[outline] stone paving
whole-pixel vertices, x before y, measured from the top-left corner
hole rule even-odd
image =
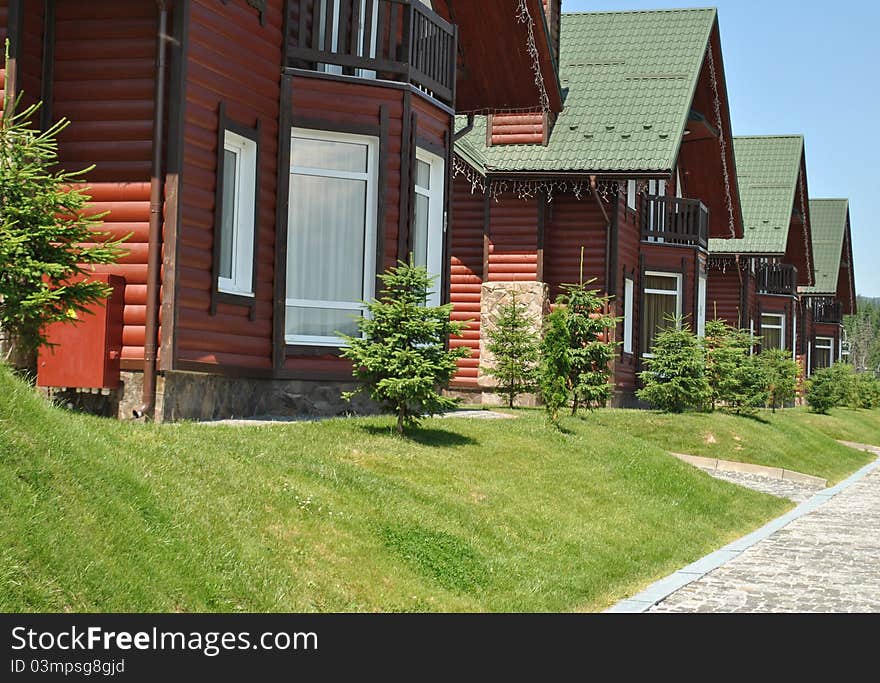
[[[745,473],[717,470],[704,469],[710,476],[742,486],[775,496],[789,499],[798,503],[804,502],[825,487],[816,484],[780,479],[752,473]]]
[[[880,467],[839,493],[817,508],[787,525],[711,572],[674,592],[649,610],[653,612],[880,612]]]

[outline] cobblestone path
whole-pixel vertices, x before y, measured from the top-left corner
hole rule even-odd
[[[819,507],[789,524],[701,578],[679,589],[651,608],[650,612],[880,612],[880,468],[875,470],[836,495]]]

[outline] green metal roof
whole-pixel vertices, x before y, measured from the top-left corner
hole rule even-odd
[[[641,172],[672,173],[717,12],[713,9],[685,9],[675,10],[562,14],[560,72],[565,102],[564,111],[559,115],[547,145],[486,145],[486,116],[476,117],[474,130],[456,143],[456,149],[475,166],[490,172],[518,171],[549,172]],[[461,129],[465,123],[461,119],[456,127]]]
[[[810,287],[801,287],[801,291],[808,294],[836,294],[838,287],[838,279],[843,246],[845,238],[848,203],[848,199],[811,199],[809,204],[811,221],[815,276],[815,285]]]
[[[794,207],[804,145],[803,135],[780,136],[734,137],[734,150],[744,224],[744,234],[742,239],[710,239],[709,247],[710,253],[755,253],[773,255],[785,255],[791,216]]]

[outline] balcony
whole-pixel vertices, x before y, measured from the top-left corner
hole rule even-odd
[[[789,295],[793,296],[797,294],[797,288],[798,280],[797,269],[794,265],[778,263],[774,264],[762,264],[757,271],[757,288],[759,293],[766,294]]]
[[[288,68],[300,68],[332,74],[397,81],[411,84],[447,105],[453,106],[455,98],[457,35],[455,27],[418,0],[303,0],[289,3]]]
[[[838,324],[842,323],[843,318],[842,311],[842,303],[831,299],[812,299],[810,305],[814,323],[821,323]]]
[[[706,249],[708,245],[709,219],[709,210],[700,200],[661,196],[641,195],[641,226],[642,240],[651,243],[696,246]]]

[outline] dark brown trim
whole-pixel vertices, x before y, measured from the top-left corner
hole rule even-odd
[[[54,94],[55,31],[56,25],[55,13],[56,7],[56,0],[45,0],[44,11],[43,42],[41,88],[40,129],[45,130],[49,128],[53,114]]]
[[[412,112],[411,97],[407,92],[403,99],[401,146],[400,171],[400,191],[397,245],[397,260],[406,262],[408,258],[409,246],[409,237],[411,222],[411,195],[414,191],[412,179],[412,167],[415,153],[414,144],[414,112]]]
[[[272,370],[268,368],[254,368],[235,366],[221,365],[188,360],[178,360],[177,371],[194,372],[233,378],[271,379],[274,376]]]
[[[227,116],[225,102],[221,101],[218,106],[218,122],[215,185],[214,234],[212,253],[212,283],[210,309],[210,315],[216,315],[218,303],[246,306],[249,310],[249,320],[254,321],[256,317],[256,297],[260,201],[261,131],[261,123],[258,118],[254,127],[249,127],[233,120]],[[225,168],[225,135],[227,131],[231,132],[256,143],[254,212],[252,242],[253,248],[251,270],[251,288],[253,292],[251,296],[219,291],[219,285],[221,252],[220,245],[220,238],[222,231],[224,190],[223,183]]]
[[[548,210],[546,193],[543,190],[538,192],[537,197],[538,207],[536,245],[536,282],[544,282],[544,256],[545,236]]]
[[[444,134],[444,141],[445,151],[441,156],[444,160],[445,177],[444,182],[444,210],[442,216],[443,255],[442,260],[443,267],[440,276],[441,298],[441,304],[447,304],[451,302],[451,277],[452,237],[450,228],[453,209],[453,191],[452,187],[454,179],[452,163],[454,128],[454,118],[450,117],[449,124]]]
[[[318,131],[324,131],[378,137],[381,135],[381,126],[379,122],[375,124],[369,124],[349,122],[337,122],[291,114],[290,120],[291,128],[299,128]]]
[[[162,319],[165,323],[160,326],[160,371],[175,370],[177,357],[177,329],[179,313],[177,302],[177,283],[179,275],[178,234],[182,219],[182,204],[180,200],[183,178],[183,164],[187,61],[189,37],[190,0],[180,0],[175,5],[172,19],[174,36],[171,46],[171,78],[169,98],[166,181],[165,246],[163,252]]]
[[[342,358],[342,346],[324,346],[300,344],[291,344],[287,343],[285,347],[285,358],[296,357],[327,357]]]
[[[639,275],[637,284],[638,290],[638,299],[639,303],[637,310],[634,314],[633,347],[633,354],[636,360],[635,375],[636,373],[636,387],[639,383],[639,374],[643,369],[642,329],[641,328],[643,313],[646,304],[645,283],[645,274],[648,269],[645,262],[645,254],[639,254]]]
[[[280,96],[280,120],[278,140],[275,241],[273,300],[273,326],[272,363],[275,377],[284,369],[285,356],[285,328],[287,241],[289,205],[291,124],[292,114],[293,77],[284,73],[281,77]]]
[[[385,271],[385,235],[386,231],[388,168],[390,159],[389,153],[390,139],[390,113],[388,105],[382,104],[379,111],[379,171],[378,176],[377,221],[375,255],[375,260],[376,279],[373,292],[378,296],[382,288],[382,282],[378,276]]]
[[[618,292],[617,285],[618,281],[619,259],[619,222],[620,218],[619,214],[620,202],[620,185],[614,194],[614,205],[611,216],[609,260],[609,264],[608,269],[611,274],[611,281],[606,283],[606,294],[610,296],[616,296]]]
[[[7,11],[7,38],[9,42],[9,68],[6,73],[4,97],[11,97],[13,101],[18,94],[21,70],[19,57],[22,51],[23,23],[24,17],[23,0],[9,0]]]

